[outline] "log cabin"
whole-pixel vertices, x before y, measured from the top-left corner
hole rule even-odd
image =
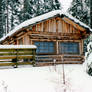
[[[56,10],[51,12],[50,12],[33,18],[26,21],[25,21],[16,27],[10,32],[7,35],[0,39],[0,44],[5,45],[11,44],[16,45],[31,45],[29,44],[33,45],[33,44],[37,46],[37,52],[36,50],[37,55],[36,62],[43,63],[43,62],[48,63],[53,63],[54,60],[57,63],[67,63],[65,64],[74,63],[83,63],[84,59],[84,39],[86,39],[90,34],[92,30],[89,26],[86,25],[80,21],[69,14],[68,13],[64,13],[60,10]]]

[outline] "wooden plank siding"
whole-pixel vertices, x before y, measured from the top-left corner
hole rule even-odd
[[[32,31],[35,32],[54,32],[57,33],[55,32],[62,33],[80,33],[80,30],[69,24],[64,21],[60,18],[59,19],[55,18],[53,19],[47,20],[41,23],[36,24],[36,26],[33,26],[33,27]]]

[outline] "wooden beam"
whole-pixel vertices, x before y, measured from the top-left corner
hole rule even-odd
[[[80,30],[81,31],[85,31],[86,29],[82,27],[78,24],[66,17],[63,17],[65,18],[61,18],[67,23],[73,25],[74,28],[75,26],[75,28]]]

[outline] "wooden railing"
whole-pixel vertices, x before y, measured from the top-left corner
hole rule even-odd
[[[34,64],[35,62],[36,48],[36,46],[34,45],[0,45],[0,66],[7,66],[11,65],[15,67],[19,66],[17,65],[26,64]],[[28,60],[29,58],[32,62],[25,61],[25,63],[23,60]],[[19,59],[21,61],[22,60],[22,62],[19,62]]]

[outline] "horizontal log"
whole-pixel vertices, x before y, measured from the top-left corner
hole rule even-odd
[[[17,52],[19,53],[13,52],[3,52],[5,53],[0,53],[0,56],[5,56],[12,55],[10,56],[15,55],[32,55],[34,53],[32,52]]]
[[[27,58],[33,59],[33,55],[21,55],[19,56],[13,55],[9,56],[0,56],[0,59],[14,59],[16,58],[21,59],[26,58],[29,59]]]
[[[23,51],[34,51],[36,49],[15,49],[9,48],[11,49],[0,49],[0,52],[10,52]]]
[[[11,66],[15,65],[15,63],[9,62],[5,62],[7,63],[0,63],[0,66]],[[33,63],[29,62],[19,62],[16,64],[20,65],[31,65]]]

